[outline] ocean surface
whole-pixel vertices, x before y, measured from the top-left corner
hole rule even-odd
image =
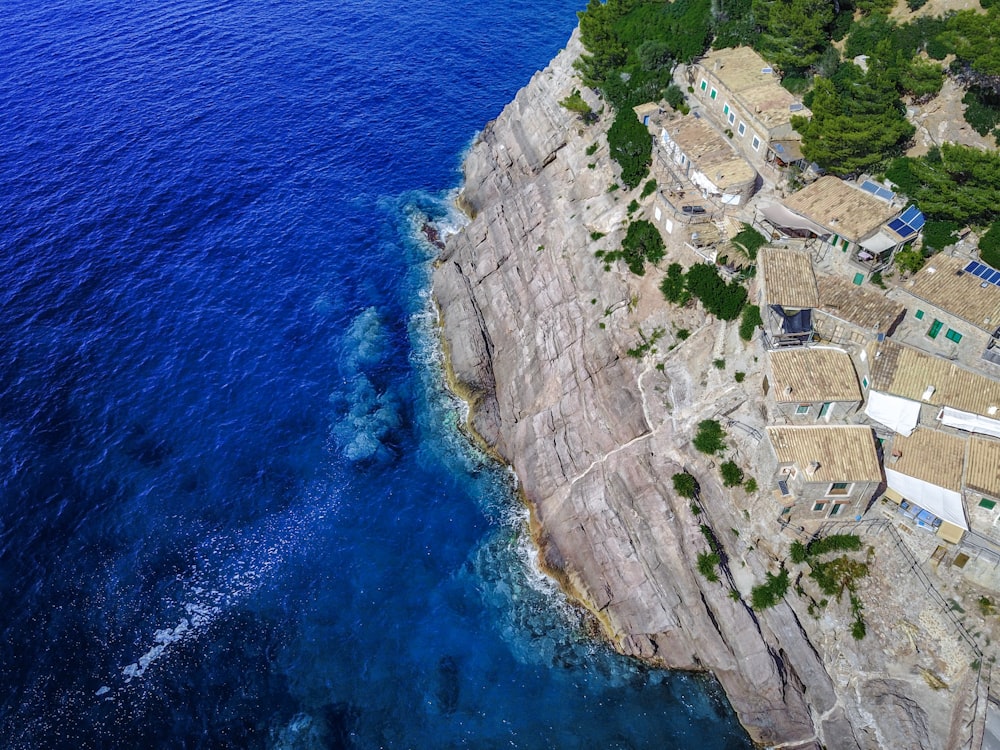
[[[583,1],[376,2],[371,0],[166,0],[159,2],[6,0],[0,53],[0,748],[749,748],[720,688],[709,678],[651,670],[615,654],[588,635],[587,623],[537,571],[508,473],[477,454],[457,431],[463,411],[443,388],[428,282],[432,253],[419,240],[424,216],[446,228],[460,223],[449,202],[460,182],[460,158],[477,131],[561,48]]]

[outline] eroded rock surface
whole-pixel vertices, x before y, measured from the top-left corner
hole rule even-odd
[[[721,682],[741,720],[757,742],[788,747],[945,747],[956,738],[941,730],[913,696],[912,678],[872,678],[883,670],[881,651],[857,664],[859,647],[842,634],[809,636],[818,625],[786,602],[759,614],[748,607],[749,586],[777,567],[763,545],[726,538],[722,582],[711,584],[696,572],[696,556],[707,546],[699,525],[708,522],[719,536],[747,525],[706,463],[689,446],[695,423],[747,398],[740,386],[706,387],[713,352],[736,333],[694,309],[668,309],[656,288],[658,273],[640,277],[604,267],[593,251],[618,247],[630,197],[609,189],[615,180],[604,135],[610,115],[589,126],[557,103],[579,85],[570,63],[582,50],[575,33],[568,46],[483,132],[468,155],[461,201],[473,220],[447,242],[433,281],[456,388],[473,402],[470,424],[482,439],[514,467],[533,516],[533,530],[547,567],[598,619],[611,641],[622,651],[672,668],[711,669]],[[670,477],[687,465],[700,478],[704,515],[695,517],[689,501],[674,494]],[[651,359],[630,357],[627,351],[660,326],[660,368]],[[823,653],[832,642],[851,656]],[[855,685],[849,672],[863,668],[864,679]],[[693,332],[686,340],[676,334],[682,326]],[[596,111],[604,105],[585,91]],[[946,709],[942,721],[959,723]]]

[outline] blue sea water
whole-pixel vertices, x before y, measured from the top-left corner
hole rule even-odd
[[[387,2],[322,0],[7,1],[0,41],[0,663],[0,748],[733,748],[749,746],[716,683],[702,677],[651,670],[617,656],[588,634],[586,622],[536,570],[507,473],[475,453],[457,431],[462,409],[443,389],[427,283],[432,255],[418,239],[422,217],[455,224],[448,195],[460,182],[460,156],[477,131],[565,43],[582,1]]]

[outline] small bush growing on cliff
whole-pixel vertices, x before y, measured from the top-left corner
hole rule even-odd
[[[810,556],[817,556],[836,551],[858,551],[861,547],[861,540],[857,535],[849,534],[832,534],[815,540],[808,545],[807,551]]]
[[[600,144],[596,142],[590,145],[592,146],[587,147],[586,152],[585,150],[586,155],[591,156],[596,152]]]
[[[693,440],[693,444],[698,451],[710,455],[714,455],[722,452],[725,447],[724,439],[726,434],[719,422],[715,420],[707,419],[699,423],[698,430]]]
[[[718,273],[714,265],[707,263],[700,263],[691,267],[686,275],[688,291],[700,300],[706,311],[723,320],[733,320],[739,316],[747,298],[747,290],[737,282],[727,283]]]
[[[659,288],[664,297],[667,301],[679,306],[685,305],[690,299],[690,294],[687,290],[685,274],[681,265],[677,263],[671,263],[668,268],[666,275],[662,281]]]
[[[649,179],[644,185],[640,195],[640,199],[644,199],[650,195],[655,191],[657,187],[657,183],[655,179]]]
[[[686,472],[673,474],[672,479],[674,489],[677,494],[686,499],[693,499],[697,496],[698,486],[695,477]]]
[[[719,578],[716,569],[720,562],[719,556],[713,552],[702,552],[697,555],[697,567],[700,573],[710,582],[718,582]]]
[[[739,466],[734,461],[728,461],[720,464],[720,472],[723,478],[724,487],[732,487],[741,485],[743,480],[743,473]]]
[[[769,572],[765,583],[754,587],[751,592],[751,604],[754,609],[760,611],[777,605],[786,594],[789,586],[789,575],[786,569],[782,568],[777,576]]]
[[[561,106],[573,112],[583,115],[587,115],[591,113],[591,108],[583,99],[579,90],[575,88],[571,94],[559,102]]]
[[[752,339],[755,329],[763,324],[759,306],[755,305],[748,305],[743,308],[739,329],[739,335],[742,340],[749,341]]]
[[[665,248],[662,238],[656,226],[645,220],[637,220],[630,224],[620,250],[607,252],[603,256],[606,263],[616,260],[624,260],[631,271],[640,277],[645,271],[644,267],[646,262],[654,264],[662,260],[665,254]]]
[[[743,228],[738,234],[733,237],[733,242],[743,247],[746,251],[748,257],[752,260],[756,260],[759,249],[769,241],[760,233],[748,224],[744,223]]]

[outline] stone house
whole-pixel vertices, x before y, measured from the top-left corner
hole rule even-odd
[[[1000,441],[993,439],[974,436],[968,442],[964,492],[965,504],[971,528],[995,540],[1000,539],[1000,469]]]
[[[817,278],[819,301],[813,316],[814,330],[820,340],[841,344],[857,344],[865,347],[873,342],[880,341],[894,332],[906,313],[906,308],[901,304],[887,298],[883,293],[868,286],[858,286],[839,276],[822,275]]]
[[[967,259],[938,255],[927,261],[922,269],[894,290],[893,295],[910,310],[899,330],[899,335],[902,339],[938,354],[962,360],[968,364],[986,367],[1000,376],[1000,273],[981,263]]]
[[[659,120],[660,129],[656,143],[656,161],[654,169],[666,173],[667,179],[661,179],[659,183],[682,190],[687,182],[704,197],[726,206],[742,206],[752,196],[756,188],[758,175],[750,163],[735,150],[730,141],[703,118],[693,113],[684,116],[664,117]]]
[[[905,237],[890,229],[903,212],[904,205],[897,200],[895,194],[869,181],[858,186],[827,174],[784,199],[781,203],[761,207],[761,216],[778,234],[793,237],[816,237],[826,244],[830,252],[843,255],[854,272],[855,283],[859,284],[872,273],[890,267],[894,253],[906,243],[916,237],[916,232],[904,229],[908,233]]]
[[[776,463],[772,479],[773,495],[782,508],[781,515],[791,523],[814,529],[817,523],[827,519],[860,516],[883,485],[882,469],[873,432],[868,426],[768,426],[766,430]]]
[[[911,434],[918,425],[949,427],[976,434],[1000,437],[1000,381],[966,369],[951,361],[893,341],[886,340],[872,349],[861,361],[862,388],[869,388],[865,412],[871,419],[904,436]]]
[[[759,302],[764,323],[764,343],[767,348],[805,345],[814,339],[812,313],[818,302],[818,290],[810,256],[806,252],[781,248],[765,247],[760,249],[758,256],[758,279],[760,283],[760,293]]]
[[[764,380],[765,390],[773,401],[773,421],[798,424],[828,423],[832,420],[841,420],[858,411],[863,399],[857,375],[849,354],[843,350],[829,347],[800,347],[788,349],[781,349],[768,352],[768,373]]]
[[[692,100],[722,130],[730,134],[737,149],[755,166],[771,165],[781,167],[802,162],[801,137],[791,126],[791,117],[796,114],[811,118],[811,113],[798,98],[782,87],[772,67],[749,46],[711,51],[698,61],[686,68],[686,85],[693,88]]]
[[[886,498],[898,504],[900,512],[917,526],[933,531],[941,538],[952,543],[958,543],[969,528],[962,497],[963,477],[968,439],[933,429],[919,428],[908,436],[896,435],[886,457],[885,470],[887,487],[884,494]]]

